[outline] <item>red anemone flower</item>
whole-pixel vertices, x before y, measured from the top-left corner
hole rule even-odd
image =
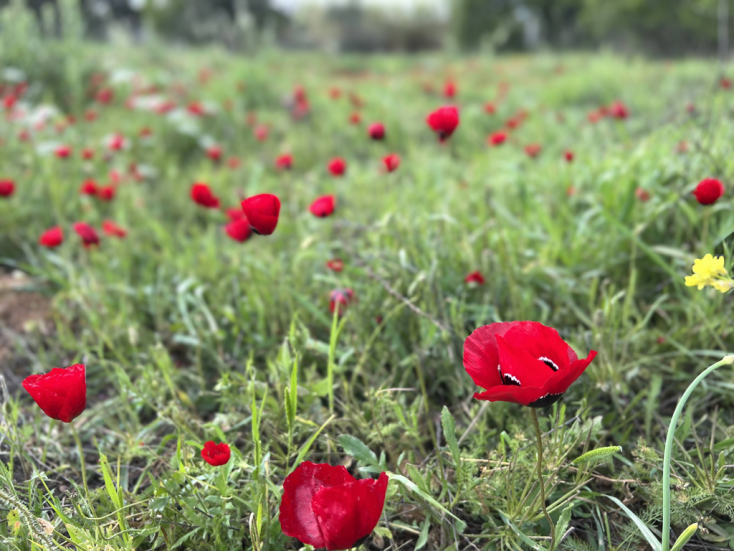
[[[310,205],[309,209],[311,213],[318,217],[324,218],[330,216],[335,211],[336,203],[336,197],[333,195],[327,195],[318,198]]]
[[[97,189],[97,196],[100,200],[105,201],[110,201],[115,198],[116,188],[113,184],[108,186],[102,186]]]
[[[200,455],[209,465],[216,466],[223,466],[229,462],[231,455],[230,447],[225,443],[215,444],[212,440],[205,443]]]
[[[328,164],[328,169],[330,173],[334,176],[338,177],[343,176],[346,171],[347,165],[345,160],[338,157],[331,160]]]
[[[708,178],[703,180],[698,184],[693,193],[697,201],[702,205],[711,205],[717,202],[717,201],[724,193],[725,189],[723,185],[718,179]]]
[[[362,123],[361,122],[361,116],[359,112],[355,112],[351,114],[349,119],[350,123],[354,125]]]
[[[139,132],[139,136],[142,138],[146,138],[151,136],[152,135],[152,131],[149,126],[148,128],[147,126],[142,128]]]
[[[82,150],[82,158],[85,160],[91,160],[94,156],[94,152],[91,148],[86,148]]]
[[[349,304],[355,299],[354,291],[350,288],[346,289],[336,289],[330,293],[330,303],[329,308],[332,315],[336,310],[340,316]]]
[[[615,101],[609,108],[609,113],[613,118],[620,119],[625,119],[629,116],[629,112],[625,104],[619,101]]]
[[[214,145],[207,148],[205,152],[207,156],[213,161],[218,162],[221,160],[222,154],[223,152],[221,147],[217,145]]]
[[[368,132],[369,136],[372,140],[379,141],[385,139],[385,126],[381,123],[377,122],[371,124],[368,128]]]
[[[239,158],[237,157],[230,157],[227,162],[227,165],[230,169],[235,170],[241,166],[241,162]]]
[[[457,87],[455,83],[451,79],[445,83],[443,92],[445,97],[450,99],[455,97],[457,93]]]
[[[344,262],[340,259],[331,259],[333,260],[329,260],[326,264],[327,268],[335,272],[340,272],[343,270],[344,266]]]
[[[241,218],[234,220],[225,225],[224,229],[227,235],[233,240],[241,243],[247,241],[252,235],[252,229],[250,223],[244,215]]]
[[[453,106],[444,106],[429,114],[426,121],[432,130],[438,134],[440,142],[446,141],[454,132],[459,124],[459,116],[458,109]]]
[[[726,77],[722,77],[720,80],[720,87],[724,89],[730,89],[732,84],[731,80],[730,79]]]
[[[507,139],[507,133],[502,131],[498,131],[491,134],[487,139],[488,143],[493,146],[498,146],[504,143]]]
[[[85,247],[88,248],[93,245],[99,245],[99,237],[95,229],[89,225],[82,222],[78,222],[73,225],[74,230],[81,238]]]
[[[382,159],[383,164],[387,172],[393,172],[399,167],[400,163],[400,157],[396,154],[389,154]]]
[[[526,146],[525,146],[524,150],[527,155],[532,158],[536,158],[540,153],[542,150],[542,146],[538,144],[530,144]]]
[[[104,220],[102,226],[102,231],[107,235],[113,237],[123,238],[127,236],[127,231],[113,222],[109,220]]]
[[[283,533],[315,548],[325,548],[329,551],[352,549],[371,534],[377,524],[382,513],[389,479],[386,473],[381,473],[377,480],[368,478],[356,481],[343,466],[332,466],[328,464],[315,464],[305,460],[284,480],[279,519]]]
[[[122,150],[126,146],[126,142],[125,137],[119,133],[115,133],[109,137],[107,141],[107,146],[109,150],[113,152]]]
[[[647,202],[650,198],[651,197],[650,193],[646,190],[638,187],[635,192],[636,198],[642,202]]]
[[[467,283],[474,283],[478,285],[484,285],[485,279],[480,271],[473,271],[466,276],[464,281]]]
[[[231,207],[226,209],[225,212],[228,218],[232,221],[238,220],[246,218],[241,206],[239,207]]]
[[[569,150],[564,153],[564,157],[567,162],[570,163],[574,160],[574,153],[571,151]]]
[[[204,106],[199,102],[195,101],[190,103],[187,107],[187,111],[191,114],[197,116],[203,116],[206,112]]]
[[[287,170],[292,169],[293,159],[291,154],[283,154],[278,156],[275,162],[276,169]]]
[[[61,158],[63,159],[67,158],[71,155],[72,151],[71,147],[67,145],[60,145],[62,146],[58,146],[55,150],[54,153],[57,158]]]
[[[0,197],[10,197],[14,193],[15,189],[15,183],[11,180],[0,180]]]
[[[558,334],[556,330],[539,323],[530,321],[495,323],[479,327],[465,340],[463,365],[476,384],[487,390],[473,394],[475,398],[481,400],[511,402],[537,408],[549,406],[556,402],[569,387],[584,371],[597,354],[591,350],[586,359],[579,359],[574,351]]]
[[[196,183],[193,184],[190,192],[192,200],[196,203],[207,208],[219,208],[219,200],[212,192],[208,185],[204,183]]]
[[[495,114],[496,112],[496,108],[495,104],[491,102],[486,102],[488,103],[485,103],[484,109],[487,114]]]
[[[264,125],[258,125],[254,131],[254,135],[257,140],[261,142],[265,141],[267,139],[269,131],[268,127]]]
[[[40,236],[39,240],[39,244],[44,247],[49,248],[53,248],[57,247],[61,245],[63,241],[63,232],[61,227],[56,226],[47,230]]]
[[[69,423],[83,412],[86,406],[86,379],[85,366],[81,364],[75,364],[66,368],[53,368],[49,373],[32,375],[23,380],[22,385],[48,417],[65,423]]]
[[[98,103],[105,104],[109,104],[113,100],[114,94],[113,90],[110,88],[103,88],[97,92],[95,99]]]
[[[241,203],[244,214],[255,232],[262,235],[269,235],[273,233],[277,227],[281,204],[277,196],[270,194],[261,194],[246,199]]]
[[[341,96],[341,89],[337,87],[334,87],[330,88],[329,93],[330,97],[335,100],[340,98]]]

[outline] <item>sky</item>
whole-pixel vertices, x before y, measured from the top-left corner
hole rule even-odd
[[[405,10],[410,12],[419,7],[426,6],[442,13],[447,11],[450,0],[358,0],[358,3],[367,6],[372,6]],[[287,12],[293,12],[305,7],[313,5],[323,6],[336,5],[346,5],[356,0],[271,0],[272,5]]]

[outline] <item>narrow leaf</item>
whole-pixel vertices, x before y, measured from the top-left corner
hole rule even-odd
[[[623,504],[620,500],[612,496],[604,495],[609,499],[616,503],[630,518],[636,525],[642,534],[651,546],[654,551],[662,551],[662,544],[639,517]]]

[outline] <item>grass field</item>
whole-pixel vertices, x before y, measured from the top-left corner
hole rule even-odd
[[[716,64],[699,60],[666,63],[599,55],[478,58],[424,57],[339,57],[270,53],[247,59],[212,51],[140,50],[78,45],[5,75],[6,95],[11,79],[29,84],[0,126],[0,179],[15,181],[15,193],[0,200],[0,360],[4,384],[0,424],[0,549],[29,551],[36,549],[125,550],[169,549],[273,551],[303,547],[282,533],[278,515],[284,477],[303,460],[345,466],[357,479],[390,473],[384,512],[364,550],[548,550],[551,531],[540,504],[532,410],[515,404],[474,400],[476,387],[462,365],[463,340],[477,327],[498,321],[533,320],[555,328],[582,358],[593,348],[599,355],[558,403],[538,412],[545,437],[545,495],[560,550],[650,549],[638,526],[611,495],[661,539],[663,445],[675,404],[696,375],[734,349],[732,295],[684,286],[694,259],[722,253],[731,269],[734,220],[730,191],[713,206],[699,206],[690,191],[704,178],[731,179],[734,92],[722,86]],[[734,498],[730,465],[734,451],[734,374],[726,367],[707,378],[688,401],[673,446],[672,540],[693,522],[700,527],[685,549],[734,549]],[[86,365],[87,407],[71,425],[48,419],[20,386],[24,377],[77,363]],[[226,209],[259,192],[276,194],[283,204],[275,233],[238,243],[225,234]],[[428,113],[447,103],[458,106],[461,124],[443,144],[425,123]],[[233,457],[223,468],[206,465],[199,453],[208,440],[229,443]],[[190,199],[193,182],[208,183],[223,208],[206,210]],[[324,193],[338,198],[334,215],[317,219],[307,208]],[[86,248],[71,226],[85,221],[100,233],[100,245]],[[355,293],[339,319],[330,312],[330,292],[347,289]],[[53,250],[38,245],[42,232],[60,225],[64,242]],[[114,187],[114,199],[79,193],[83,181]],[[573,464],[585,451],[620,445],[612,455]],[[331,176],[326,164],[337,156],[348,163],[344,177]],[[379,120],[387,129],[384,141],[370,140],[366,127]],[[617,100],[629,111],[624,119],[598,112]],[[380,159],[391,152],[400,155],[400,168],[388,174]],[[101,232],[105,219],[127,230],[124,239]],[[505,129],[509,137],[501,146],[488,146],[487,135]],[[292,169],[276,169],[275,159],[292,153]],[[458,87],[454,98],[442,97],[448,79]],[[485,283],[465,283],[466,275],[479,270]],[[310,108],[292,100],[300,85]],[[325,266],[333,258],[345,263],[340,273]],[[524,148],[533,143],[543,148],[534,158]],[[71,146],[69,158],[56,155],[61,145]]]

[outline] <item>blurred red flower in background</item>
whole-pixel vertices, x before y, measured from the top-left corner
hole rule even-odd
[[[243,211],[253,230],[259,234],[264,235],[271,235],[277,227],[281,205],[280,201],[277,196],[270,194],[261,194],[246,199],[241,203]]]
[[[60,226],[55,226],[47,230],[40,236],[39,240],[39,244],[44,247],[49,248],[54,248],[60,246],[63,242],[63,232]]]
[[[718,179],[708,178],[701,181],[696,187],[693,193],[697,201],[702,205],[711,205],[717,202],[718,199],[724,194],[725,190],[724,186]]]
[[[225,443],[215,444],[212,440],[205,443],[200,455],[210,466],[223,466],[229,462],[231,455],[230,447]]]
[[[190,193],[192,200],[196,203],[207,208],[218,208],[220,203],[218,198],[214,195],[208,185],[204,183],[196,183],[192,185]]]
[[[459,116],[458,109],[453,106],[444,106],[429,114],[426,121],[431,129],[438,134],[440,141],[444,141],[451,137],[459,124]]]

